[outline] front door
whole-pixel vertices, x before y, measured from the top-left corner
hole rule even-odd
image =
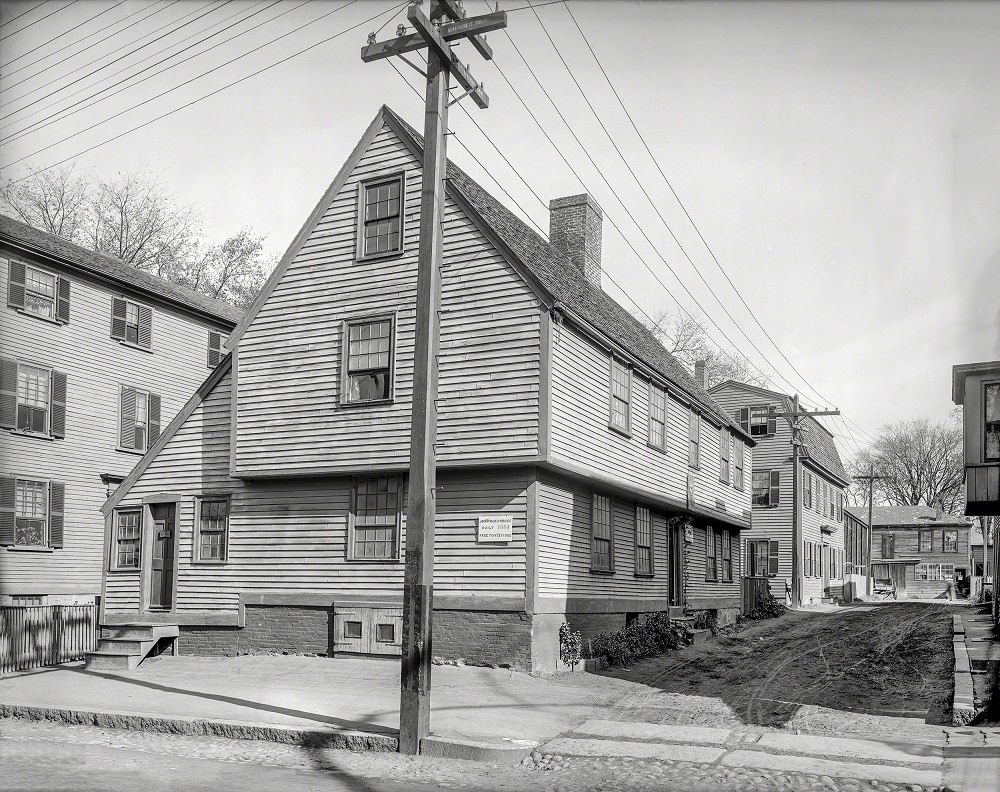
[[[830,578],[831,547],[827,545],[821,545],[821,564],[822,586],[823,596],[829,596]]]
[[[149,605],[150,609],[170,609],[172,605],[172,596],[175,564],[174,555],[175,503],[162,503],[151,505],[152,523],[152,549]]]
[[[685,535],[683,526],[677,521],[668,522],[669,528],[670,570],[670,604],[677,606],[683,605],[683,562]]]

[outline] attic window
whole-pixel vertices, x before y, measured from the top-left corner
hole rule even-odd
[[[1000,384],[987,384],[985,388],[985,425],[984,429],[985,447],[984,461],[1000,461]]]
[[[360,244],[359,257],[364,258],[390,255],[402,252],[404,177],[402,173],[386,179],[381,179],[361,184],[360,198]]]

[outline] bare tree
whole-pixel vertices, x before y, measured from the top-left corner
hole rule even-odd
[[[903,421],[879,429],[874,443],[855,458],[852,465],[852,474],[864,476],[873,468],[879,479],[874,482],[874,502],[889,505],[923,505],[940,508],[950,514],[960,513],[964,507],[964,491],[963,432],[960,416],[954,413],[948,420],[936,423],[926,419]],[[867,504],[868,481],[859,481],[850,488],[849,500],[856,505]]]
[[[244,229],[221,244],[213,246],[193,261],[185,271],[184,282],[193,289],[212,297],[224,300],[245,310],[256,296],[275,264],[275,259],[264,252],[264,237],[255,235],[250,229]]]
[[[767,378],[754,368],[748,359],[739,353],[725,354],[709,338],[703,323],[698,317],[687,314],[675,314],[668,311],[662,311],[643,322],[673,356],[679,360],[693,373],[695,361],[706,360],[710,388],[728,380],[764,387],[767,383]]]
[[[9,213],[26,224],[76,242],[81,229],[85,224],[88,211],[89,187],[86,181],[76,175],[73,166],[64,166],[60,168],[31,172],[26,180],[17,182],[7,179],[0,188],[0,202]]]

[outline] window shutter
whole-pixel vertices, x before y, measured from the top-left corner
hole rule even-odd
[[[749,408],[742,408],[736,411],[736,419],[744,433],[749,434]]]
[[[23,309],[25,301],[25,282],[26,278],[25,265],[21,262],[10,260],[8,268],[8,305],[12,307]]]
[[[113,297],[112,306],[111,337],[118,340],[124,340],[126,333],[126,302],[123,298]]]
[[[17,360],[4,357],[0,359],[0,428],[12,428],[16,427],[17,381]]]
[[[160,396],[150,393],[148,396],[148,428],[147,449],[151,447],[156,441],[160,434]]]
[[[207,362],[209,367],[214,369],[219,363],[221,356],[221,333],[214,331],[209,331],[209,338]]]
[[[767,432],[768,435],[776,435],[777,422],[776,409],[773,405],[768,407]]]
[[[769,505],[778,505],[780,502],[780,471],[774,470],[770,471],[769,494]]]
[[[53,481],[50,484],[49,543],[50,547],[58,549],[63,547],[64,521],[64,506],[65,486],[63,482]]]
[[[768,548],[769,552],[768,559],[768,576],[777,576],[778,572],[778,541],[773,540],[768,542]]]
[[[135,445],[135,434],[136,390],[124,385],[121,390],[119,441],[120,447],[132,449]]]
[[[15,545],[15,496],[16,480],[13,476],[0,476],[0,545]]]
[[[151,337],[152,309],[146,306],[139,306],[139,318],[138,341],[140,347],[147,348],[151,348]]]
[[[68,324],[70,320],[70,281],[66,278],[59,276],[57,284],[57,296],[56,317],[58,321],[64,324]]]
[[[65,437],[65,422],[67,387],[67,375],[63,372],[52,370],[51,375],[51,395],[50,432],[53,437],[60,438]]]

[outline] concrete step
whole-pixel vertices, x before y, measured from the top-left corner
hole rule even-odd
[[[698,644],[709,640],[712,636],[711,630],[707,629],[697,629],[695,630],[690,630],[692,640],[692,644]]]
[[[101,650],[93,653],[86,653],[86,670],[130,670],[136,668],[144,657],[143,655],[123,653],[106,650]]]
[[[114,654],[120,654],[138,655],[145,657],[157,642],[157,639],[142,640],[129,638],[103,638],[98,640],[98,651],[107,651]]]
[[[130,624],[122,625],[103,626],[103,630],[108,633],[107,638],[116,638],[133,639],[145,641],[168,637],[177,637],[179,633],[178,627],[174,625],[156,624]]]

